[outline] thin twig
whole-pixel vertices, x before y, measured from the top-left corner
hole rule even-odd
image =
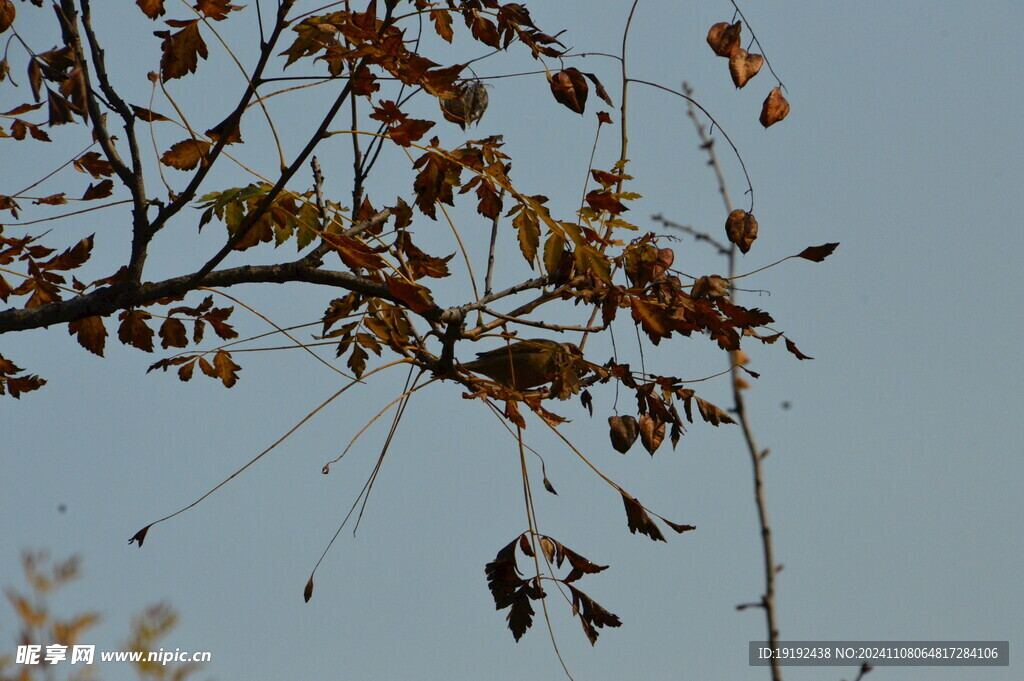
[[[746,408],[741,386],[741,374],[735,351],[730,356],[734,409],[744,437],[751,460],[753,477],[755,501],[761,530],[763,561],[765,577],[765,591],[759,604],[745,604],[744,608],[750,605],[760,605],[765,612],[769,646],[775,649],[779,639],[775,602],[775,576],[778,570],[774,557],[772,538],[767,512],[762,465],[764,455],[757,446]],[[688,112],[695,125],[703,149],[709,153],[709,164],[714,168],[727,213],[733,209],[717,157],[714,153],[713,141],[708,135],[695,110],[696,103],[690,97],[692,90],[684,83],[683,88],[689,103]],[[733,283],[736,267],[736,247],[733,243],[727,252],[730,286],[729,299],[735,303],[737,290]],[[778,659],[772,658],[771,663],[772,681],[783,681],[781,666]]]
[[[712,123],[716,127],[720,130],[722,135],[731,147],[741,167],[747,182],[748,188],[746,193],[750,195],[750,207],[748,212],[753,212],[754,208],[754,191],[751,178],[747,169],[744,161],[737,147],[721,125],[702,105],[693,98],[682,92],[645,80],[630,78],[630,81],[646,85],[653,88],[675,95],[687,101],[689,106],[695,107],[703,113]]]
[[[560,332],[572,331],[577,332],[596,333],[605,330],[606,326],[585,326],[563,325],[528,320],[496,312],[486,307],[482,307],[481,310],[487,314],[510,322],[538,328]]]
[[[705,150],[709,157],[709,164],[713,169],[727,213],[732,212],[733,206],[725,178],[715,150],[715,139],[708,135],[703,122],[697,114],[693,105],[687,107],[688,114],[697,129],[702,142],[701,148]],[[687,82],[682,82],[682,90],[687,97],[692,96],[693,90]]]
[[[742,12],[735,0],[731,0],[732,3],[737,13],[746,25],[750,32],[753,40],[759,47],[765,60],[765,64],[768,66],[769,70],[776,79],[783,90],[787,89],[779,77],[773,69],[767,56],[764,47],[757,38],[751,25]]]
[[[328,219],[326,205],[323,194],[323,185],[324,179],[318,159],[314,154],[311,161],[311,167],[314,179],[314,194],[316,203],[321,219],[321,231],[328,231]]]
[[[487,270],[485,278],[485,288],[484,295],[487,296],[492,293],[492,280],[495,258],[495,251],[500,214],[498,211],[492,219],[492,227],[490,241]],[[498,199],[499,205],[502,201],[506,191],[502,186]]]
[[[664,227],[681,231],[692,236],[698,242],[702,241],[707,243],[716,249],[719,255],[728,256],[731,249],[707,233],[697,230],[691,226],[679,224],[666,218],[660,214],[655,214],[651,219],[662,224]]]

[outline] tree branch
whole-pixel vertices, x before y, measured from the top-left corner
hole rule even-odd
[[[779,638],[775,604],[775,576],[778,570],[774,557],[771,528],[768,519],[764,485],[762,462],[765,454],[758,448],[748,416],[740,381],[740,364],[736,360],[736,352],[730,352],[730,359],[734,409],[751,459],[755,500],[761,532],[765,588],[760,604],[765,613],[769,645],[773,648],[777,646]],[[688,104],[688,113],[695,126],[703,149],[709,153],[709,163],[714,169],[727,214],[734,209],[725,184],[725,179],[714,151],[713,142],[695,111],[699,105],[691,98],[692,90],[685,82],[683,88]],[[729,301],[736,301],[736,289],[733,283],[737,261],[735,244],[731,244],[727,252],[729,276]],[[783,681],[781,666],[778,659],[772,658],[771,663],[772,681]]]
[[[371,296],[384,298],[398,304],[383,284],[347,272],[323,270],[307,266],[300,261],[276,265],[244,266],[208,273],[198,282],[193,281],[193,275],[185,275],[155,283],[138,284],[127,282],[111,285],[73,299],[25,309],[10,309],[0,313],[0,333],[45,327],[96,315],[105,316],[124,309],[149,305],[163,298],[185,295],[199,286],[214,287],[227,287],[248,283],[277,283],[302,282],[342,288]]]
[[[286,17],[295,0],[284,0],[279,3],[278,15],[271,36],[261,47],[259,59],[240,102],[225,121],[224,132],[206,157],[206,163],[201,165],[183,192],[161,210],[152,223],[152,233],[156,233],[195,196],[201,183],[212,168],[232,135],[228,134],[237,126],[262,80],[262,75],[273,53],[277,41],[288,24]],[[214,263],[207,271],[211,271],[218,263]],[[295,172],[294,168],[288,177]]]
[[[132,168],[128,169],[118,156],[116,164],[110,153],[106,154],[131,195],[133,204],[133,228],[132,245],[127,274],[129,280],[137,282],[141,280],[149,243],[152,237],[152,231],[147,212],[147,200],[140,153],[135,132],[135,121],[133,112],[113,88],[107,75],[103,50],[100,45],[91,24],[91,6],[89,0],[81,0],[82,14],[82,24],[88,40],[100,87],[110,104],[121,117],[124,123],[124,130],[131,158]],[[79,62],[82,66],[88,104],[93,126],[98,140],[109,136],[95,96],[77,28],[72,24],[73,35],[75,40],[74,48]],[[117,154],[111,141],[111,151],[116,158]],[[71,0],[65,0],[66,5],[71,6]]]

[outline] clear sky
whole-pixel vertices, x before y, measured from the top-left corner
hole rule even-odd
[[[738,145],[753,181],[761,236],[742,266],[751,270],[816,244],[839,241],[843,246],[822,265],[795,260],[749,279],[741,302],[766,308],[813,361],[799,362],[780,346],[748,349],[761,377],[747,397],[758,442],[768,449],[766,484],[778,562],[778,615],[784,640],[1009,640],[1012,660],[1024,642],[1020,481],[1024,474],[1020,345],[1022,318],[1020,119],[1024,98],[1011,28],[1024,25],[1020,2],[741,3],[788,93],[792,114],[767,132],[755,120],[773,77],[765,71],[739,92],[703,40],[709,25],[733,16],[730,3],[640,2],[627,51],[632,75],[675,88],[685,79]],[[21,586],[19,555],[24,548],[83,554],[85,577],[54,601],[58,612],[100,609],[106,618],[88,642],[116,650],[133,612],[164,599],[181,612],[181,623],[163,645],[214,654],[203,675],[219,678],[553,680],[562,674],[541,621],[516,645],[486,588],[483,565],[524,528],[517,450],[499,423],[449,385],[432,386],[412,402],[387,458],[357,537],[344,532],[319,570],[313,600],[301,600],[306,577],[372,468],[387,428],[375,427],[327,477],[319,473],[368,419],[394,397],[399,375],[368,385],[334,404],[258,464],[190,512],[154,528],[141,551],[126,541],[140,527],[190,502],[263,450],[339,387],[338,378],[300,351],[247,355],[241,381],[229,391],[206,379],[182,384],[171,374],[144,372],[158,358],[110,343],[101,361],[59,329],[3,336],[0,353],[50,380],[42,391],[0,404],[0,583]],[[733,607],[757,599],[764,587],[749,463],[739,429],[694,424],[676,452],[616,454],[606,441],[612,394],[596,393],[593,420],[576,404],[565,407],[571,436],[602,468],[650,506],[699,530],[656,544],[627,530],[620,500],[535,421],[527,430],[528,442],[543,453],[559,497],[536,493],[542,529],[609,570],[583,580],[584,591],[624,620],[591,647],[563,604],[550,599],[559,646],[576,679],[767,679],[768,670],[747,667],[746,642],[765,637],[762,614]],[[504,133],[521,189],[547,194],[566,215],[577,205],[593,140],[595,98],[583,119],[554,103],[542,75],[494,81],[479,136]],[[718,235],[725,216],[682,102],[648,88],[631,88],[633,189],[644,195],[627,214],[645,230],[656,212]],[[618,52],[628,2],[530,3],[536,21],[579,51]],[[145,106],[158,43],[140,21],[138,37],[105,20],[98,25],[110,60],[133,78],[132,101]],[[216,248],[220,233],[208,226],[199,242],[190,216],[154,244],[151,279],[181,273]],[[331,293],[301,288],[231,290],[282,325],[311,321],[322,312]],[[171,84],[193,115],[216,124],[240,85],[203,63],[197,91]],[[52,152],[2,139],[0,193],[9,193],[54,167]],[[878,668],[869,679],[1018,679],[1020,661],[1005,669]],[[98,244],[123,242],[124,225],[104,215],[54,225],[68,243],[96,231]],[[678,343],[680,373],[694,378],[723,369],[724,358],[697,339]],[[377,205],[388,203],[407,181],[408,161],[394,153],[368,188]],[[675,248],[678,268],[709,275],[725,268],[705,246],[684,241]],[[344,201],[347,143],[320,156],[332,190]],[[598,74],[618,103],[618,64],[592,56],[572,64]],[[482,76],[537,68],[519,52],[508,64],[494,58],[476,66]],[[793,668],[786,679],[852,679],[855,669]],[[719,144],[734,200],[744,206],[742,173]],[[419,218],[418,238],[449,248],[441,227]],[[12,647],[16,621],[0,608],[0,652]],[[254,128],[245,151],[263,164],[274,159]],[[277,106],[274,115],[298,128],[315,112]],[[264,331],[261,321],[236,308],[233,321],[247,333]],[[619,152],[610,135],[598,150],[596,166],[608,167]],[[702,388],[709,400],[729,404],[724,379]],[[38,18],[40,37],[53,15],[18,3],[19,12]],[[238,23],[237,40],[255,40],[252,16]],[[123,665],[98,670],[104,679],[132,678]],[[459,144],[457,127],[439,128],[443,143]],[[296,154],[300,130],[285,139],[288,154]],[[0,110],[21,103],[3,89]],[[466,212],[467,230],[487,231]],[[211,40],[211,61],[225,56]],[[250,181],[226,176],[223,187]]]

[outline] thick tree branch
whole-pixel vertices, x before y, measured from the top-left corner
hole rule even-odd
[[[136,284],[129,282],[112,285],[72,299],[26,309],[11,309],[0,313],[0,333],[45,327],[95,315],[105,316],[123,309],[150,305],[162,298],[186,294],[198,286],[225,287],[248,283],[277,283],[302,282],[337,287],[396,302],[383,284],[346,272],[315,269],[297,261],[278,265],[244,266],[208,273],[197,283],[192,281],[194,275],[185,275],[155,283]]]
[[[140,154],[135,131],[135,119],[132,111],[111,85],[106,71],[104,55],[91,24],[91,6],[89,0],[81,0],[81,19],[89,44],[97,79],[108,102],[122,118],[131,161],[131,169],[127,168],[110,142],[110,151],[107,155],[119,177],[131,194],[133,206],[133,230],[131,254],[129,260],[127,276],[130,281],[140,282],[152,231],[147,212],[148,207]],[[88,66],[76,26],[72,19],[72,32],[77,60],[81,66],[92,125],[98,139],[110,138],[97,102]],[[73,9],[71,0],[62,0],[66,6]]]

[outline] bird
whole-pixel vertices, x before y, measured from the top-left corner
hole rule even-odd
[[[527,339],[514,342],[506,346],[479,353],[476,360],[463,364],[462,367],[519,391],[531,389],[549,382],[556,378],[567,368],[571,368],[577,377],[582,371],[585,363],[582,351],[573,343],[561,343],[547,339]]]

